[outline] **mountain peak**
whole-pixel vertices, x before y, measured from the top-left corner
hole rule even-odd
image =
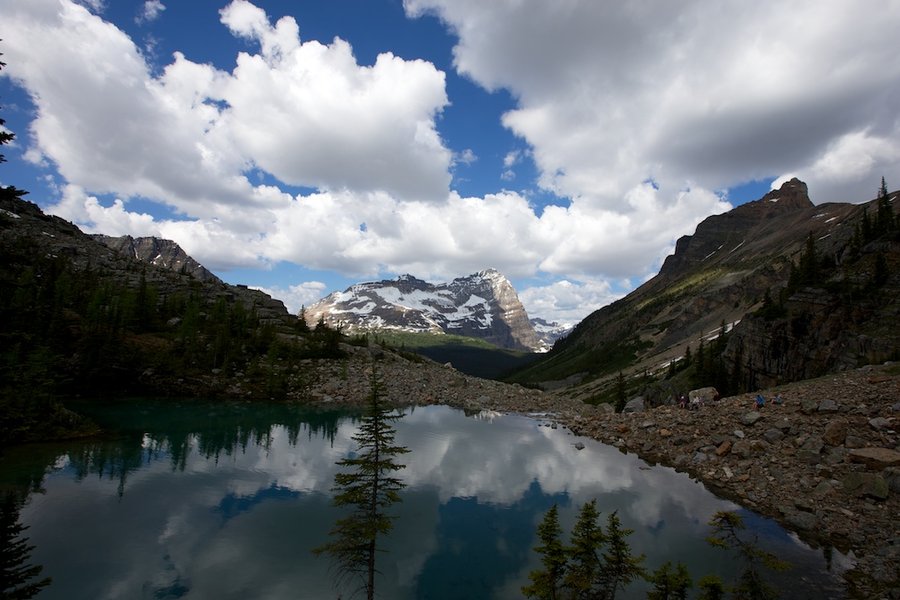
[[[356,284],[343,292],[336,292],[309,307],[306,312],[307,319],[315,323],[321,316],[327,322],[341,325],[348,330],[394,329],[417,332],[442,332],[484,339],[500,347],[522,350],[543,350],[548,346],[538,336],[511,283],[497,269],[490,268],[456,279],[448,283],[431,284],[407,274],[392,280]]]

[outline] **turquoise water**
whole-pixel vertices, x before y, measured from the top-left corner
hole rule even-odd
[[[347,589],[336,588],[328,557],[315,557],[310,550],[328,541],[328,533],[341,512],[330,505],[336,461],[354,451],[355,418],[340,412],[311,412],[279,405],[146,401],[86,405],[80,408],[117,433],[111,440],[22,447],[0,458],[0,484],[4,489],[32,487],[20,516],[34,550],[30,559],[54,579],[38,599],[269,599],[350,597]],[[534,532],[547,508],[559,504],[561,525],[568,532],[582,503],[597,497],[603,524],[607,513],[616,509],[624,525],[635,530],[629,541],[651,571],[667,560],[684,562],[696,579],[711,572],[732,580],[739,566],[728,553],[711,548],[703,539],[711,532],[706,524],[716,511],[738,509],[687,477],[668,468],[650,467],[636,457],[525,416],[471,415],[444,407],[411,408],[397,425],[397,442],[411,448],[400,460],[408,465],[400,474],[407,486],[392,511],[398,518],[378,560],[377,595],[385,599],[518,598],[529,571],[539,566]],[[796,565],[777,582],[789,598],[837,598],[835,576],[827,571],[823,551],[810,549],[770,521],[742,512],[761,545]],[[617,598],[644,598],[647,587],[635,584]]]

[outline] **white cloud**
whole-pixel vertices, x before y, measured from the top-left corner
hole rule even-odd
[[[489,90],[507,88],[517,104],[501,121],[523,141],[502,158],[501,178],[511,182],[524,158],[535,161],[541,186],[569,199],[567,205],[535,208],[523,192],[503,191],[465,198],[449,188],[454,166],[478,160],[474,148],[451,153],[436,128],[449,101],[444,74],[430,63],[383,53],[370,65],[359,65],[348,42],[336,37],[328,43],[301,39],[299,24],[288,15],[273,23],[263,9],[245,0],[234,0],[220,11],[221,24],[244,44],[227,67],[198,63],[179,51],[161,69],[151,66],[130,37],[97,14],[103,5],[93,0],[94,13],[68,0],[0,0],[7,67],[2,72],[29,91],[36,107],[27,157],[36,165],[54,165],[63,191],[52,210],[97,232],[171,237],[208,268],[267,267],[282,260],[359,277],[406,272],[441,281],[493,265],[514,279],[550,274],[561,281],[522,292],[533,315],[560,320],[576,319],[579,309],[614,297],[603,280],[642,280],[652,274],[678,238],[707,216],[730,207],[711,191],[753,179],[793,173],[807,181],[814,201],[870,199],[881,176],[900,181],[900,67],[892,40],[900,19],[900,2],[865,12],[848,3],[815,3],[805,0],[760,4],[686,2],[654,4],[520,0],[405,0],[410,15],[432,10],[449,24],[460,40],[454,51],[455,69]],[[131,197],[165,204],[176,217],[156,217],[129,209]],[[143,15],[158,17],[164,4],[150,0]],[[300,297],[308,290],[283,285],[278,293]],[[317,190],[298,195],[283,183]]]
[[[404,0],[408,14],[434,13],[449,24],[460,39],[453,52],[457,70],[489,89],[508,88],[518,100],[518,107],[504,115],[503,123],[532,146],[542,185],[562,195],[589,201],[610,210],[638,182],[652,177],[671,193],[689,184],[711,190],[789,171],[799,172],[816,192],[815,201],[846,200],[844,193],[834,193],[818,165],[823,149],[856,132],[866,131],[868,137],[885,142],[866,147],[871,161],[846,167],[870,181],[900,170],[900,121],[897,117],[900,76],[893,33],[900,24],[900,2],[888,2],[868,11],[850,2],[776,1],[749,4],[737,2],[618,3],[572,0],[545,3],[538,0]],[[871,187],[860,182],[855,190]]]
[[[165,5],[159,0],[146,0],[139,15],[135,20],[139,23],[151,22],[157,19],[162,12],[166,9]]]
[[[273,297],[282,301],[285,305],[290,313],[295,314],[299,314],[303,306],[309,306],[317,301],[327,295],[326,290],[326,284],[316,281],[309,281],[286,287],[275,286],[271,287],[267,287],[261,286],[257,288]]]
[[[608,281],[572,281],[565,279],[543,286],[534,286],[523,289],[518,295],[530,316],[536,316],[565,325],[575,325],[592,312],[618,299],[622,294],[614,293]]]

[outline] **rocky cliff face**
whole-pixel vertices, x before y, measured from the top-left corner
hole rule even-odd
[[[492,268],[448,283],[431,284],[407,274],[393,280],[357,284],[344,291],[334,293],[306,309],[306,320],[313,326],[321,317],[330,325],[341,326],[347,331],[361,331],[383,329],[394,329],[413,332],[449,333],[483,339],[499,347],[531,351],[540,350],[543,346],[512,285],[502,274]]]
[[[132,257],[139,261],[189,275],[201,281],[209,281],[222,283],[220,279],[198,262],[191,257],[174,241],[153,237],[144,237],[134,238],[130,236],[113,237],[100,234],[91,236],[96,240],[126,256]]]
[[[561,380],[571,376],[586,383],[581,389],[572,391],[588,397],[607,387],[618,370],[663,375],[670,364],[684,357],[689,346],[696,352],[701,338],[708,347],[723,330],[729,332],[727,346],[719,350],[730,368],[741,375],[745,387],[768,386],[900,357],[900,334],[888,323],[897,323],[900,316],[900,242],[896,229],[867,239],[859,233],[872,223],[877,209],[875,200],[862,204],[812,204],[805,183],[794,179],[763,197],[701,222],[693,235],[679,238],[674,254],[666,259],[658,275],[624,298],[590,315],[540,363],[521,376],[525,381]],[[815,258],[809,264],[816,278],[789,287],[792,274],[802,267],[808,244],[814,245]],[[767,296],[775,308],[763,311]]]

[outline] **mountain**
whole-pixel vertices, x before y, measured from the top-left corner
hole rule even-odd
[[[96,240],[121,254],[133,257],[139,261],[187,274],[199,280],[222,283],[220,279],[189,255],[174,241],[153,237],[144,237],[134,238],[130,236],[113,237],[99,234],[91,236]]]
[[[333,293],[307,308],[305,314],[308,323],[315,324],[321,319],[330,325],[343,327],[344,331],[398,330],[412,332],[448,333],[482,339],[502,348],[529,351],[539,351],[548,347],[548,343],[539,337],[512,285],[501,273],[494,269],[488,269],[447,283],[432,284],[409,275],[403,275],[396,279],[355,284],[342,292]]]
[[[694,234],[678,239],[674,253],[665,260],[658,274],[627,296],[589,315],[547,355],[513,378],[522,382],[566,382],[572,394],[587,398],[608,392],[618,372],[672,379],[667,394],[680,385],[714,384],[728,391],[740,391],[808,378],[873,362],[900,358],[900,244],[900,234],[893,208],[897,193],[861,204],[812,204],[805,184],[794,178],[761,198],[701,221]],[[703,352],[704,365],[690,368],[690,378],[671,378],[691,365],[691,353]]]

